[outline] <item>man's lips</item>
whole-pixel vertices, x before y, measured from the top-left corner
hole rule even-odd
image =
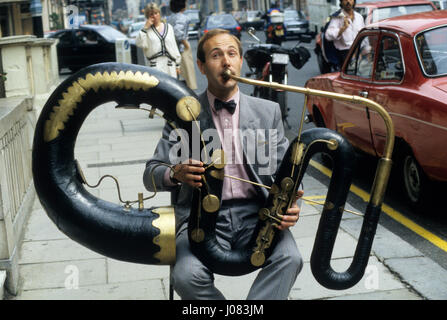
[[[228,75],[227,73],[229,72],[229,73],[233,74],[235,73],[230,70],[230,69],[226,69],[221,73],[221,77],[225,80],[223,81],[227,81],[231,79]]]

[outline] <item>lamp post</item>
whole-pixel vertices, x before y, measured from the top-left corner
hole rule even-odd
[[[33,27],[33,32],[37,37],[42,38],[44,37],[43,29],[42,16],[42,8],[41,1],[39,0],[30,0],[30,12],[32,17]]]

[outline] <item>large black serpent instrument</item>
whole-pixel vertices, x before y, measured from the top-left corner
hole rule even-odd
[[[152,105],[151,113],[161,110],[165,119],[191,136],[194,121],[200,115],[200,105],[195,94],[182,83],[163,73],[147,67],[115,63],[105,63],[87,67],[68,78],[53,92],[40,114],[36,127],[33,146],[32,169],[37,194],[47,214],[60,230],[72,239],[94,251],[114,259],[145,264],[175,264],[175,220],[173,207],[150,208],[123,206],[97,198],[84,188],[85,180],[74,156],[74,148],[78,132],[90,112],[103,103],[114,101],[120,106],[138,106],[142,103]],[[390,159],[394,140],[391,139],[379,164],[370,202],[367,208],[359,240],[352,264],[345,272],[335,272],[330,265],[332,251],[351,182],[354,163],[354,154],[351,145],[339,134],[328,129],[317,128],[305,131],[292,141],[278,170],[267,200],[259,213],[258,223],[246,248],[233,251],[225,250],[216,240],[215,225],[220,204],[224,166],[209,162],[204,175],[204,186],[195,190],[188,225],[188,233],[192,250],[206,266],[215,272],[226,275],[241,275],[261,267],[274,248],[278,231],[273,225],[280,223],[280,218],[291,205],[311,157],[318,152],[327,153],[333,160],[333,172],[316,237],[311,259],[312,272],[319,283],[330,289],[346,289],[356,284],[363,276],[368,260],[379,216],[391,165]],[[370,100],[357,97],[346,96],[341,98],[354,100],[374,106]],[[389,137],[395,134],[389,116],[386,121]],[[307,88],[305,94],[317,94]],[[320,95],[334,95],[326,92],[316,92]],[[209,161],[216,158],[212,155]]]

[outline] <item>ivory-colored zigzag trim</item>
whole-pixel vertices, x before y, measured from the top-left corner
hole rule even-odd
[[[158,85],[159,80],[146,72],[120,71],[119,73],[115,71],[107,72],[98,72],[94,75],[90,73],[83,78],[79,78],[68,87],[66,92],[62,93],[62,99],[58,100],[58,105],[54,106],[53,109],[45,123],[44,132],[44,142],[50,142],[59,136],[60,132],[64,130],[65,124],[74,113],[78,105],[82,101],[83,97],[88,91],[93,90],[97,93],[100,89],[107,90],[118,90],[123,89],[136,91],[141,89],[146,91]]]

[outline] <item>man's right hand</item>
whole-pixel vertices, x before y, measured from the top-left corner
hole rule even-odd
[[[342,26],[339,30],[338,36],[340,37],[343,33],[348,27],[350,23],[349,19],[346,15],[344,18],[344,22]]]
[[[202,186],[201,180],[203,179],[201,175],[205,172],[205,168],[203,166],[203,162],[194,159],[190,159],[185,162],[187,163],[178,164],[173,167],[174,173],[174,178],[183,183],[186,183],[193,187],[197,187],[197,188]]]
[[[344,24],[343,26],[345,30],[349,25],[350,23],[349,17],[347,16],[346,16],[344,18]]]

